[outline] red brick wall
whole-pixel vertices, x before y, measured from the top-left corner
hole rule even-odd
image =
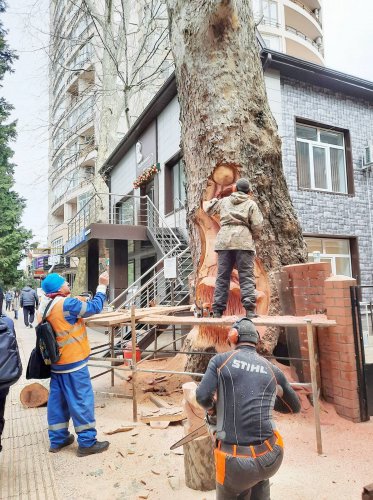
[[[308,263],[304,264],[290,265],[282,268],[288,276],[289,287],[291,287],[294,301],[294,315],[301,316],[312,314],[325,313],[325,306],[324,282],[331,274],[331,268],[329,263]],[[301,358],[308,358],[308,345],[306,328],[298,328],[300,351]],[[305,381],[310,381],[310,374],[309,363],[304,362],[303,365],[303,372]],[[320,382],[320,374],[318,369],[318,377]]]
[[[287,266],[282,269],[287,275],[294,303],[294,315],[301,316],[309,314],[325,313],[329,319],[334,319],[338,326],[327,329],[317,329],[317,340],[319,355],[318,377],[321,384],[321,391],[324,398],[335,405],[337,413],[346,418],[356,422],[360,421],[359,401],[357,387],[357,377],[350,297],[350,286],[356,285],[356,280],[342,276],[331,276],[330,263],[309,263]],[[302,358],[308,358],[308,346],[306,328],[298,329],[300,352]],[[303,371],[306,381],[310,381],[309,363],[304,362]]]
[[[331,327],[323,334],[319,335],[320,358],[324,397],[335,405],[338,414],[355,422],[361,421],[360,416],[357,375],[350,294],[350,286],[356,285],[356,280],[345,276],[333,276],[325,280],[325,302],[328,319],[334,319],[337,323],[337,327]]]

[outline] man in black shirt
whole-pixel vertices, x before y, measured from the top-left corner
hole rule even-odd
[[[229,334],[229,341],[234,350],[214,356],[210,361],[206,372],[196,391],[197,402],[210,414],[216,413],[217,418],[215,459],[216,471],[217,500],[270,500],[269,478],[275,474],[281,465],[283,457],[283,443],[272,419],[273,408],[282,413],[300,412],[300,403],[296,394],[287,381],[283,373],[279,369],[256,352],[256,347],[259,337],[254,324],[248,318],[243,318],[234,324]]]

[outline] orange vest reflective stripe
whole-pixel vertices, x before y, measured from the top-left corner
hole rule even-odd
[[[62,365],[78,362],[88,357],[90,353],[90,348],[85,325],[83,319],[79,318],[75,324],[71,324],[65,320],[64,315],[63,306],[65,299],[58,301],[54,304],[47,317],[55,333],[60,352],[60,360],[55,364]],[[41,322],[41,316],[38,312],[38,321]]]

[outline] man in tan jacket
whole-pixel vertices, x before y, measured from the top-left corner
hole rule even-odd
[[[204,209],[208,215],[220,214],[220,223],[221,227],[216,239],[215,250],[218,254],[218,270],[215,288],[213,306],[214,317],[221,317],[226,308],[231,275],[234,265],[237,264],[241,294],[241,301],[249,318],[255,317],[256,298],[254,269],[255,247],[255,241],[259,236],[262,227],[263,217],[256,203],[249,198],[250,186],[248,180],[241,178],[236,183],[236,192],[225,198],[220,199],[216,198],[204,203]]]

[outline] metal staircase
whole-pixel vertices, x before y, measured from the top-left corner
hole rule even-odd
[[[162,256],[159,260],[116,298],[110,305],[120,308],[128,307],[133,304],[140,308],[150,307],[156,305],[179,305],[185,303],[189,296],[189,290],[188,279],[193,269],[193,265],[188,244],[182,232],[179,228],[170,228],[150,199],[146,196],[147,206],[147,230],[149,239]],[[165,279],[163,270],[164,260],[170,257],[177,257],[177,263],[178,275],[173,287],[173,291],[170,281]]]
[[[138,308],[144,308],[159,305],[179,305],[187,303],[189,296],[189,286],[188,279],[193,270],[193,264],[188,243],[180,228],[170,228],[149,197],[146,197],[146,216],[148,237],[161,256],[157,262],[117,297],[111,303],[116,309],[129,307],[133,304]],[[154,339],[154,326],[145,325],[138,325],[137,336],[138,342],[141,347],[147,347]],[[165,260],[170,257],[177,257],[177,279],[172,283],[164,277],[163,267]],[[126,340],[126,331],[123,338]]]

